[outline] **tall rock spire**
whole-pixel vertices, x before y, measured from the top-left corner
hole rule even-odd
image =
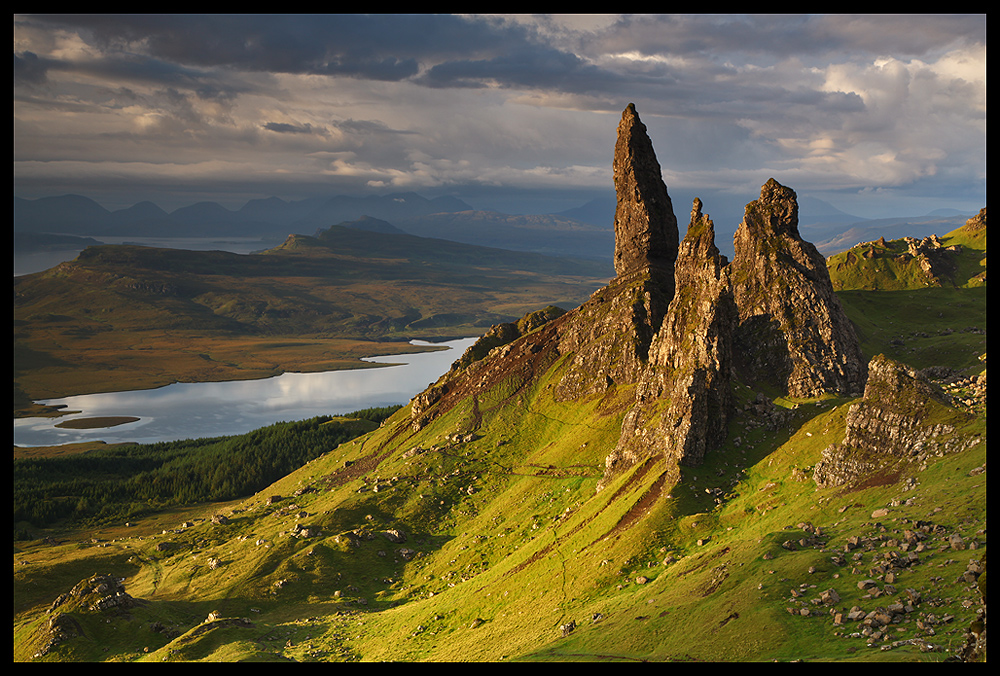
[[[672,272],[678,245],[678,229],[670,198],[661,175],[661,169],[646,130],[631,102],[623,112],[614,153],[613,168],[617,200],[615,219],[615,270],[618,277],[646,269],[659,268]],[[672,297],[672,278],[668,295]]]
[[[556,391],[557,398],[568,399],[604,391],[615,385],[634,384],[644,373],[651,343],[662,322],[674,292],[674,264],[677,257],[678,239],[677,223],[651,142],[631,102],[622,114],[613,160],[613,168],[617,199],[615,222],[615,267],[617,275],[610,285],[595,293],[564,326],[560,338],[560,351],[576,353]]]
[[[730,266],[733,290],[739,311],[740,325],[736,338],[741,373],[747,381],[769,381],[793,396],[810,397],[829,392],[858,396],[864,390],[866,367],[855,331],[833,290],[825,260],[813,245],[801,239],[798,230],[798,208],[796,193],[771,178],[762,188],[760,198],[746,205],[744,219],[734,235],[734,259]]]
[[[649,349],[649,366],[644,378],[637,383],[635,404],[625,416],[618,445],[606,459],[605,475],[598,486],[603,486],[620,471],[652,453],[662,454],[675,470],[679,465],[696,466],[703,462],[705,455],[724,443],[732,407],[731,375],[732,363],[732,338],[738,319],[726,267],[727,262],[714,244],[714,225],[710,218],[701,212],[702,202],[695,199],[686,236],[680,244],[675,267],[676,290],[660,328]]]

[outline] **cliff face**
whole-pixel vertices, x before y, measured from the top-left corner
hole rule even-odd
[[[615,270],[618,277],[653,267],[664,271],[667,279],[671,278],[678,245],[677,222],[667,190],[661,175],[661,169],[644,125],[640,120],[633,104],[629,104],[624,112],[619,126],[613,161],[614,179],[617,197],[615,220]],[[668,299],[672,294],[672,287],[667,292]]]
[[[701,201],[695,199],[688,231],[680,246],[675,271],[676,292],[657,338],[651,361],[661,372],[671,374],[666,389],[670,403],[664,416],[667,455],[681,464],[695,465],[700,463],[708,451],[717,447],[725,440],[728,421],[732,410],[732,336],[737,324],[738,314],[730,284],[725,257],[720,254],[714,243],[714,224],[701,210]]]
[[[701,200],[695,200],[687,233],[679,247],[675,270],[676,290],[663,322],[652,343],[647,369],[637,387],[636,403],[625,417],[619,443],[607,460],[605,480],[651,453],[660,453],[677,465],[698,465],[706,454],[725,440],[727,424],[732,410],[731,378],[732,364],[732,336],[738,316],[729,283],[725,259],[714,244],[714,224],[701,210]]]
[[[866,379],[865,366],[857,337],[834,292],[824,258],[813,245],[801,239],[798,230],[797,200],[794,192],[771,178],[762,188],[760,198],[746,206],[744,219],[734,237],[734,259],[730,267],[733,292],[739,309],[740,325],[735,338],[741,375],[746,381],[767,381],[794,397],[814,397],[828,391],[850,396],[860,396]]]
[[[595,293],[566,325],[560,340],[560,352],[575,354],[571,366],[557,388],[557,398],[565,400],[606,391],[611,385],[635,383],[643,377],[651,344],[674,293],[674,262],[677,256],[678,240],[677,222],[651,141],[633,105],[629,104],[623,113],[614,152],[613,166],[617,200],[615,220],[615,278],[609,286]]]
[[[922,461],[931,455],[957,450],[951,437],[956,427],[967,419],[967,415],[951,407],[946,395],[936,386],[910,367],[878,355],[868,364],[868,378],[863,399],[851,406],[846,417],[845,437],[842,443],[833,445],[824,450],[821,460],[814,469],[814,479],[819,487],[842,485],[891,472],[903,462]]]

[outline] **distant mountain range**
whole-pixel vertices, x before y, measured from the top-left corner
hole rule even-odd
[[[381,232],[400,232],[510,250],[607,260],[613,250],[615,200],[614,192],[592,199],[581,206],[553,214],[513,215],[476,209],[456,197],[446,196],[429,199],[412,192],[377,196],[339,196],[288,201],[275,197],[251,200],[236,212],[213,202],[200,202],[168,213],[148,200],[122,210],[110,211],[89,198],[74,194],[30,200],[14,197],[14,213],[15,247],[22,252],[30,250],[38,238],[24,237],[22,233],[71,235],[93,237],[252,237],[280,241],[290,234],[313,234],[332,225],[351,222],[351,227],[362,227],[363,217],[383,222]],[[861,241],[906,236],[920,237],[947,232],[961,226],[970,215],[942,209],[925,216],[870,220],[848,214],[819,199],[801,196],[799,200],[801,235],[826,255],[842,251]],[[743,206],[751,199],[721,194],[688,194],[682,189],[672,191],[673,206],[683,233],[687,223],[686,208],[696,196],[705,201],[705,210],[716,224],[717,244],[724,255],[731,255],[731,238],[743,216]]]
[[[396,221],[440,212],[471,211],[472,207],[453,197],[425,198],[414,193],[400,193],[392,195],[365,197],[339,196],[328,198],[314,198],[291,202],[275,197],[248,201],[240,210],[232,211],[214,202],[200,202],[168,213],[150,202],[142,202],[124,210],[110,211],[88,198],[76,194],[30,200],[14,197],[15,231],[104,236],[168,236],[185,237],[208,236],[279,236],[283,238],[289,234],[309,234],[343,221],[352,221],[365,216],[391,221]]]

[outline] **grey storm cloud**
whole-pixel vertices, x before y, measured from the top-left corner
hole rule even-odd
[[[453,60],[433,66],[419,81],[423,84],[440,87],[485,87],[496,83],[506,87],[551,88],[563,88],[569,91],[590,90],[623,83],[623,79],[611,72],[589,64],[574,54],[551,48],[540,47],[520,51],[487,59],[473,60]]]
[[[237,184],[239,174],[252,181],[320,182],[363,189],[412,189],[466,185],[596,187],[607,182],[606,145],[601,140],[626,104],[634,101],[676,182],[745,188],[770,177],[819,188],[860,191],[901,190],[935,181],[985,194],[985,15],[502,15],[89,15],[14,15],[15,171],[19,187],[63,174],[69,182],[102,171],[119,182],[145,171],[147,181],[198,178],[201,186]]]
[[[20,55],[14,54],[14,76],[15,82],[34,84],[39,84],[45,82],[49,63],[47,59],[42,59],[32,52],[26,52]]]
[[[455,16],[417,15],[46,15],[25,17],[27,21],[88,31],[95,43],[108,51],[127,51],[138,46],[152,58],[199,67],[225,66],[255,71],[329,75],[334,74],[392,81],[415,76],[421,59],[436,60],[456,55],[489,54],[507,50],[528,39],[529,30],[515,26],[500,27],[496,22],[471,21]]]
[[[301,125],[296,125],[285,123],[269,122],[262,125],[266,130],[282,133],[306,134],[313,133],[313,129],[311,125],[307,124]]]
[[[384,123],[376,120],[357,120],[350,118],[345,120],[335,121],[331,125],[345,131],[361,134],[413,134],[417,132],[407,130],[393,129]]]
[[[985,42],[985,24],[982,15],[919,15],[879,14],[835,15],[659,15],[625,16],[603,30],[586,35],[580,40],[584,50],[633,50],[648,54],[667,52],[682,54],[699,54],[724,60],[734,53],[781,58],[789,56],[829,58],[831,54],[893,54],[920,56],[958,43]]]

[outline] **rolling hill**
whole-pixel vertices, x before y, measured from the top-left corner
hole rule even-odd
[[[322,370],[358,366],[358,357],[399,352],[410,338],[475,336],[490,326],[546,304],[575,307],[606,281],[611,271],[601,263],[484,248],[405,234],[367,231],[354,227],[332,226],[315,237],[293,234],[282,245],[261,254],[241,255],[218,251],[189,251],[133,246],[95,246],[51,270],[15,278],[15,383],[32,399],[78,393],[151,387],[179,380],[213,380],[265,377],[286,370]]]

